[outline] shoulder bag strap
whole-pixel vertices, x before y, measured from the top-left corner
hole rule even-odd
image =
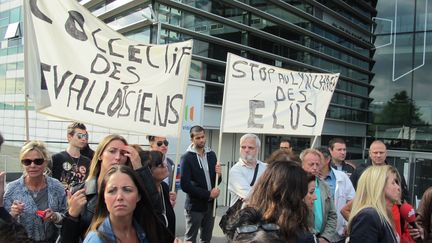
[[[251,184],[250,182],[250,186],[253,186],[256,180],[258,169],[259,168],[259,164],[257,162],[255,169],[253,178]]]

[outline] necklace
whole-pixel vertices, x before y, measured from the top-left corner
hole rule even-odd
[[[75,164],[78,165],[80,161],[81,155],[77,156],[79,157],[74,157],[70,154],[68,154],[70,153],[66,151],[66,152],[72,161],[74,165]]]
[[[39,191],[40,193],[41,188],[36,191],[31,191],[32,196],[35,200],[37,198]]]
[[[45,188],[45,180],[40,184],[42,185],[38,187],[34,187],[34,190],[30,189],[29,185],[27,185],[28,190],[30,193],[33,199],[36,199],[37,198],[40,191]]]

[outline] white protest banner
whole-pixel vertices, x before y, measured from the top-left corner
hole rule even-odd
[[[316,136],[321,134],[325,116],[327,109],[338,80],[339,74],[323,73],[311,73],[292,71],[253,61],[229,53],[227,59],[224,96],[221,124],[221,132],[230,133],[244,133],[302,135]]]
[[[29,48],[30,44],[26,45],[25,54],[27,58],[26,67],[26,80],[37,82],[36,87],[46,86],[49,96],[49,103],[36,106],[43,107],[40,112],[56,117],[84,122],[106,127],[145,133],[157,134],[161,136],[177,136],[183,108],[185,91],[188,78],[192,52],[192,41],[183,42],[166,45],[154,45],[138,43],[128,39],[113,30],[74,0],[30,0],[24,2],[26,10],[26,38],[35,48]],[[37,57],[35,62],[28,61],[32,56]]]

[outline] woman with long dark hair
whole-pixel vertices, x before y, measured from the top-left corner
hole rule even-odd
[[[97,242],[138,242],[142,243],[153,242],[160,242],[160,237],[158,236],[156,227],[157,217],[151,209],[152,206],[149,198],[143,189],[143,183],[133,170],[129,166],[117,165],[110,168],[102,180],[98,197],[95,214],[94,214],[90,228],[84,242],[92,243]]]
[[[289,161],[275,161],[270,164],[254,186],[252,194],[246,202],[246,207],[253,208],[261,213],[263,222],[270,224],[273,223],[279,226],[279,236],[286,242],[315,242],[313,235],[309,233],[309,223],[308,225],[309,210],[304,200],[308,192],[307,174],[297,162]],[[230,226],[233,236],[237,229],[234,221],[234,227]]]
[[[118,165],[126,165],[130,167],[144,180],[151,176],[148,172],[148,167],[142,165],[141,159],[138,153],[133,147],[129,146],[127,142],[122,136],[116,135],[108,135],[100,142],[96,150],[90,165],[90,171],[86,182],[75,190],[72,195],[69,195],[68,206],[68,211],[64,219],[61,234],[61,243],[76,243],[83,239],[85,233],[89,227],[94,213],[100,188],[105,174],[112,167]],[[152,201],[158,201],[152,197],[153,194],[150,190],[156,191],[153,185],[147,186],[142,190],[147,190],[148,195],[152,198]],[[165,237],[168,233],[160,224],[157,220],[155,223],[160,229],[160,237]],[[160,240],[157,242],[165,242],[165,240]],[[152,210],[155,210],[153,205]]]
[[[175,204],[176,197],[175,192],[170,192],[169,186],[163,181],[169,174],[168,166],[165,161],[163,153],[158,151],[147,151],[148,156],[147,163],[151,171],[152,175],[156,188],[159,193],[160,202],[161,202],[162,213],[158,215],[164,224],[173,235],[175,235],[175,214],[173,208]]]

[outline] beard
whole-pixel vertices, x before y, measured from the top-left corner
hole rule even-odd
[[[198,149],[203,149],[205,147],[205,143],[201,144],[194,144],[194,147]]]
[[[256,157],[257,156],[248,154],[246,155],[242,155],[240,156],[243,161],[251,162],[256,161]]]

